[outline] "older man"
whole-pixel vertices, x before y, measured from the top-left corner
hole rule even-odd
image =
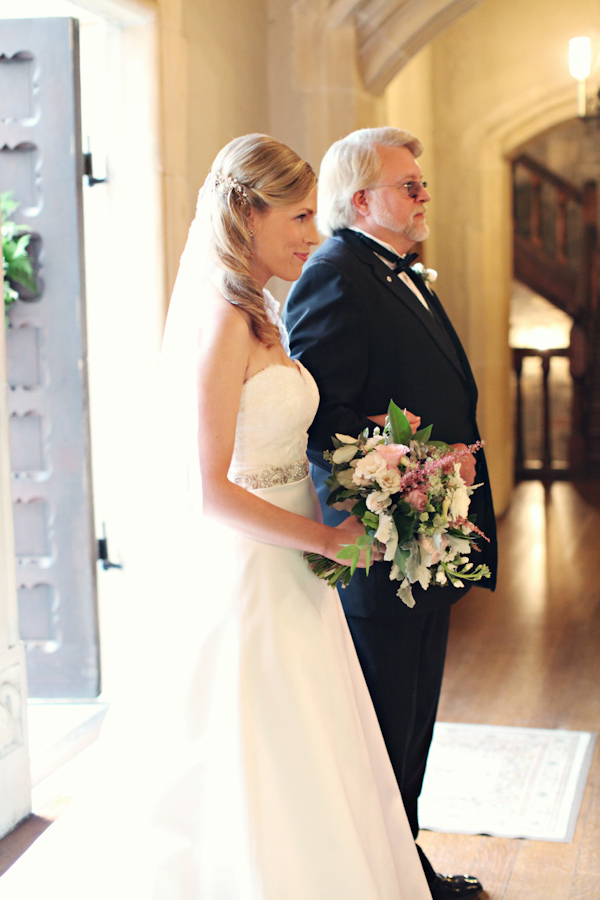
[[[332,146],[323,159],[319,180],[318,227],[329,238],[310,259],[288,298],[285,315],[293,352],[315,376],[321,395],[320,408],[310,431],[309,455],[326,522],[336,524],[341,515],[325,506],[328,491],[324,482],[329,470],[322,457],[336,431],[355,436],[375,422],[382,425],[390,399],[413,412],[426,425],[433,423],[433,437],[455,445],[472,443],[479,439],[476,417],[477,390],[465,352],[441,304],[427,281],[410,267],[413,257],[405,257],[414,244],[427,238],[426,203],[431,199],[417,160],[423,149],[413,134],[393,128],[358,130]],[[341,595],[347,619],[384,736],[415,838],[419,830],[417,807],[440,694],[451,607],[469,588],[413,586],[416,607],[410,609],[397,598],[398,583],[389,581],[390,563],[378,562],[367,577],[359,570]],[[476,561],[488,563],[493,576],[481,585],[494,589],[496,564],[495,521],[485,457],[482,451],[462,464],[464,480],[482,482],[472,497],[471,509],[487,538]],[[418,848],[434,900],[474,898],[483,888],[473,876],[438,874]]]

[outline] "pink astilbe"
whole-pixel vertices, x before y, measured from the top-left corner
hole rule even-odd
[[[490,543],[490,538],[470,520],[465,518],[459,518],[455,520],[452,523],[454,527],[462,528],[465,527],[470,531],[473,531]],[[475,545],[473,545],[474,549],[479,550]]]
[[[422,466],[409,470],[402,478],[400,483],[399,492],[402,493],[407,489],[427,482],[429,476],[437,470],[446,466],[450,463],[454,464],[460,458],[470,454],[474,453],[482,447],[484,442],[480,440],[462,449],[457,449],[438,458],[434,457],[429,457]]]
[[[471,492],[481,485],[469,485],[458,475],[463,459],[481,448],[483,441],[446,450],[434,442],[412,441],[410,446],[379,443],[379,431],[374,438],[352,440],[354,458],[334,463],[331,501],[335,509],[340,507],[339,497],[352,506],[351,512],[365,525],[365,533],[353,544],[346,545],[338,556],[349,564],[335,563],[318,554],[308,553],[306,557],[312,570],[334,587],[347,585],[352,578],[362,552],[381,542],[386,546],[386,559],[395,559],[390,578],[401,583],[396,595],[409,607],[416,605],[411,586],[417,582],[426,590],[430,583],[457,587],[491,576],[487,564],[474,565],[467,559],[471,550],[479,550],[475,544],[476,536],[489,538],[467,518]],[[402,538],[402,554],[395,553]],[[333,462],[331,453],[326,451],[325,458]]]

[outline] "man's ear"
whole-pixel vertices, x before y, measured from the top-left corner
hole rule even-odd
[[[369,201],[367,189],[361,189],[352,196],[352,203],[358,215],[364,217],[369,215]]]

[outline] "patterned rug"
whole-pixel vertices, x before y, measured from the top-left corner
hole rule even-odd
[[[420,828],[435,831],[563,842],[571,843],[591,763],[596,735],[588,732],[442,723],[437,723],[427,766],[423,791],[419,803]]]

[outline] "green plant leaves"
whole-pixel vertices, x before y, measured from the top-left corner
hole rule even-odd
[[[412,430],[407,418],[402,410],[391,399],[388,409],[388,414],[393,442],[397,444],[403,444],[408,446],[413,438]]]
[[[27,251],[30,240],[29,227],[17,224],[10,218],[19,205],[13,200],[11,191],[0,194],[0,212],[2,220],[0,231],[1,235],[4,282],[4,299],[5,309],[19,297],[19,285],[36,292],[37,288],[30,258]]]
[[[436,443],[430,441],[430,437],[433,425],[430,425],[426,427],[417,431],[412,439],[419,442],[424,443]]]

